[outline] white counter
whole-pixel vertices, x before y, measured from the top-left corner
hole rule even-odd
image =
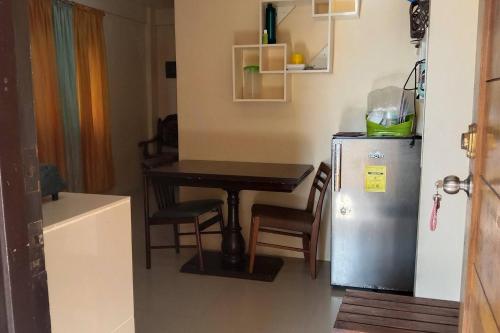
[[[52,328],[53,333],[89,333],[109,333],[113,332],[126,333],[134,332],[133,284],[130,197],[68,193],[60,193],[59,200],[43,203],[45,254]]]

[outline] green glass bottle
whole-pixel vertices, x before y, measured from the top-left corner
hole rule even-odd
[[[276,44],[277,39],[276,32],[276,22],[277,12],[272,3],[268,3],[266,9],[266,27],[265,27],[268,33],[268,43],[271,44]]]

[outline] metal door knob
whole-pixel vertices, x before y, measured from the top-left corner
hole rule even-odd
[[[446,193],[451,194],[456,194],[461,190],[463,190],[469,197],[471,190],[472,192],[472,185],[471,176],[469,176],[465,179],[461,181],[459,177],[452,175],[445,177],[443,181],[443,189]]]

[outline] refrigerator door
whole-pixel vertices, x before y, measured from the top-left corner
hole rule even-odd
[[[331,265],[332,269],[331,280],[332,285],[404,291],[413,291],[414,277],[420,179],[420,161],[421,139],[407,139],[337,138],[333,140],[332,163],[335,174],[333,181],[332,210],[332,252]]]

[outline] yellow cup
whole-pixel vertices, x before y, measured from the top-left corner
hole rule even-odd
[[[291,63],[294,64],[303,64],[304,62],[304,58],[302,54],[298,53],[293,53],[291,57]]]

